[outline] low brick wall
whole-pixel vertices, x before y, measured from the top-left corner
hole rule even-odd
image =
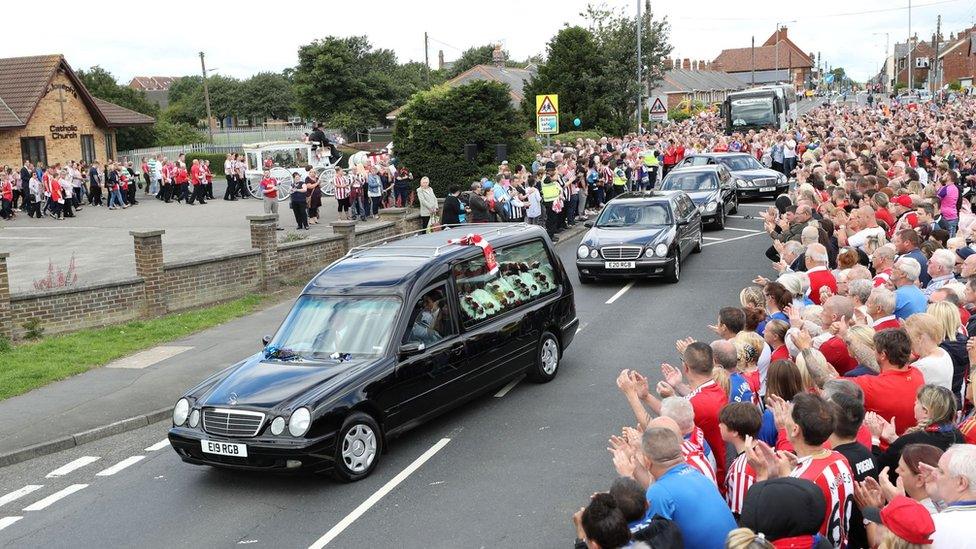
[[[400,233],[397,229],[396,223],[391,222],[383,222],[355,232],[355,245],[359,246],[382,239],[394,236]]]
[[[176,311],[238,298],[260,289],[262,280],[261,252],[256,249],[233,254],[180,262],[168,263],[163,266],[164,278],[163,291],[167,310]]]
[[[144,284],[142,278],[130,278],[124,280],[25,294],[14,294],[10,296],[13,335],[14,339],[23,337],[25,332],[23,324],[37,318],[46,335],[55,334],[125,322],[142,316],[144,299]]]
[[[278,245],[277,256],[279,277],[288,280],[300,280],[304,282],[334,261],[342,257],[346,252],[345,239],[339,236],[330,236],[328,237],[292,242]]]

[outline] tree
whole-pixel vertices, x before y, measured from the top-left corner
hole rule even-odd
[[[143,92],[119,84],[111,73],[98,66],[94,66],[86,71],[79,69],[76,74],[90,93],[94,96],[140,113],[155,117],[159,114],[158,106],[148,100]],[[117,146],[119,150],[148,147],[154,145],[155,139],[153,128],[149,127],[131,127],[117,129]]]
[[[508,86],[496,82],[476,81],[459,87],[438,86],[415,94],[398,115],[394,133],[398,162],[413,172],[416,177],[429,176],[437,195],[444,196],[449,185],[455,184],[464,186],[479,177],[496,173],[494,144],[508,144],[509,159],[513,164],[530,162],[535,149],[523,136],[524,128],[518,113],[512,106]],[[477,162],[467,162],[464,157],[464,144],[478,145]]]
[[[399,106],[414,92],[420,89],[419,71],[398,65],[395,53],[387,49],[373,49],[365,36],[342,38],[330,36],[299,48],[299,62],[294,72],[294,91],[298,108],[303,115],[314,117],[328,126],[339,128],[350,137],[366,132],[369,128],[386,122],[386,114]]]
[[[280,73],[264,72],[254,75],[242,83],[240,103],[240,114],[246,115],[254,120],[270,118],[284,120],[295,112],[295,100],[291,82]]]
[[[447,74],[448,79],[453,78],[479,64],[492,64],[495,45],[491,44],[481,46],[472,47],[464,51],[458,59],[453,64]]]

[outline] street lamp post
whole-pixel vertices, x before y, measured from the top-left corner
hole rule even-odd
[[[638,138],[641,134],[642,120],[642,95],[643,91],[642,80],[642,58],[641,47],[642,27],[641,4],[642,0],[637,0],[637,32],[636,30],[637,46],[636,50],[637,56],[637,82],[638,86],[637,93],[637,130]]]
[[[210,143],[212,146],[214,142],[213,131],[213,126],[209,93],[207,78],[207,72],[204,59],[204,52],[199,52],[201,63],[202,74],[207,116],[208,131],[209,135]]]
[[[889,43],[889,36],[890,36],[888,32],[874,32],[873,35],[883,35],[886,37],[885,50],[885,67],[887,67]],[[885,83],[885,91],[887,91],[888,84],[887,81],[887,76],[886,74]]]

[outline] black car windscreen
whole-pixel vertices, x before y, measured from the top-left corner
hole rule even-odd
[[[662,185],[662,190],[682,190],[688,192],[713,190],[718,188],[718,184],[715,172],[683,172],[672,171],[665,179]]]
[[[603,210],[597,222],[596,227],[622,227],[667,225],[671,223],[670,209],[666,203],[618,203],[610,202]]]

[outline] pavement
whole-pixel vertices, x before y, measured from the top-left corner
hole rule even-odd
[[[756,216],[764,204],[748,203],[723,231],[706,231],[704,252],[687,258],[678,285],[661,281],[605,282],[575,287],[580,330],[561,362],[560,373],[550,384],[513,383],[449,412],[393,440],[371,477],[353,484],[339,484],[326,477],[290,477],[226,472],[183,464],[165,441],[170,422],[161,421],[0,469],[0,547],[280,547],[564,547],[574,536],[569,516],[595,491],[607,489],[615,474],[606,449],[607,438],[634,419],[613,381],[621,368],[638,368],[654,382],[660,379],[659,363],[677,359],[673,341],[688,335],[709,342],[708,326],[721,306],[738,304],[738,293],[757,273],[769,274],[761,255],[769,243]],[[273,332],[290,305],[285,303],[168,345],[192,348],[155,363],[151,357],[126,363],[140,368],[99,369],[65,381],[99,385],[103,376],[112,377],[105,399],[158,398],[165,407],[199,379],[259,349],[262,334]],[[33,419],[20,433],[88,414],[89,394],[67,395],[57,384],[30,394],[38,402],[32,410],[23,401],[19,412],[0,404],[0,418],[28,417]],[[580,236],[562,238],[556,249],[575,280],[574,256]],[[55,418],[33,410],[69,396],[75,411]],[[136,389],[151,380],[159,384],[158,395]],[[0,442],[12,431],[0,422]]]
[[[129,230],[164,229],[163,241],[165,261],[196,259],[251,249],[249,226],[245,216],[264,213],[262,201],[253,198],[226,202],[222,198],[226,185],[221,177],[214,180],[214,195],[218,198],[203,205],[167,204],[139,191],[138,204],[123,210],[109,210],[105,207],[84,207],[74,218],[58,221],[49,217],[34,219],[20,212],[14,221],[0,220],[0,251],[11,253],[7,260],[11,291],[17,293],[33,291],[33,281],[46,276],[50,262],[58,269],[66,270],[73,254],[79,284],[90,284],[135,276],[134,246]],[[332,234],[330,222],[337,219],[335,199],[326,197],[320,212],[320,223],[311,226],[306,235]],[[287,230],[279,233],[279,239],[296,232],[293,215],[286,201],[279,204],[280,225]]]

